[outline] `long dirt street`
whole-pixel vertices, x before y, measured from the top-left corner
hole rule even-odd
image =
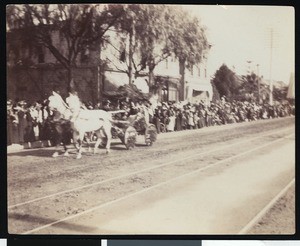
[[[111,153],[106,155],[104,149],[100,149],[98,154],[84,153],[82,160],[75,160],[75,153],[69,157],[52,158],[53,148],[48,148],[8,153],[8,219],[9,233],[18,234],[100,234],[104,235],[143,234],[237,234],[285,188],[289,185],[289,190],[293,189],[295,174],[295,117],[250,122],[171,133],[160,134],[156,143],[151,147],[146,147],[140,135],[137,146],[133,151],[126,150],[119,140],[113,140]],[[296,227],[283,223],[277,225],[275,232],[293,234]],[[293,222],[294,213],[289,213],[291,218]]]

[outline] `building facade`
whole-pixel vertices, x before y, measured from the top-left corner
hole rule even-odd
[[[51,52],[46,48],[37,44],[33,46],[26,46],[19,41],[18,32],[7,32],[7,95],[9,99],[24,99],[41,100],[49,95],[53,87],[58,87],[66,96],[67,92],[66,82],[68,78],[68,73],[60,64]],[[73,78],[75,87],[78,91],[80,98],[84,101],[91,101],[95,103],[101,100],[103,92],[113,90],[125,84],[129,84],[128,67],[129,58],[128,56],[129,50],[128,37],[117,35],[115,31],[110,31],[106,34],[111,37],[105,45],[92,45],[84,47],[81,52],[77,57],[76,62],[77,66],[72,69]],[[153,84],[150,84],[149,72],[148,68],[141,70],[138,74],[133,71],[132,83],[144,93],[152,93],[156,94],[159,101],[186,101],[195,102],[204,101],[209,102],[212,98],[212,88],[209,77],[206,71],[207,60],[190,68],[184,67],[184,76],[182,75],[180,65],[178,59],[174,56],[169,56],[156,65],[154,71]],[[53,45],[57,48],[62,55],[67,56],[67,43],[61,36],[58,31],[53,31],[52,34]],[[134,52],[132,58],[137,64],[139,59],[139,52]]]

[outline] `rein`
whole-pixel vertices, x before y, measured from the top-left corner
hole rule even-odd
[[[52,108],[61,114],[61,118],[63,118],[65,120],[70,120],[68,119],[67,118],[65,114],[67,110],[71,111],[70,110],[67,106],[63,105],[64,107],[65,108],[61,110],[57,108],[58,107]]]

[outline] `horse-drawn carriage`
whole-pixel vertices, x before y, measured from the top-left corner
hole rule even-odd
[[[144,135],[145,142],[147,146],[150,146],[156,141],[157,137],[157,132],[156,127],[152,124],[147,124],[144,117],[140,114],[135,114],[137,115],[133,115],[129,116],[127,120],[114,120],[112,123],[112,137],[116,139],[118,137],[121,141],[126,147],[129,150],[134,148],[137,141],[137,136],[140,135]]]
[[[112,123],[112,138],[119,138],[124,145],[125,145],[127,149],[133,149],[137,141],[137,135],[144,135],[145,142],[147,146],[151,146],[156,140],[157,136],[157,131],[155,125],[147,123],[143,114],[136,112],[136,114],[131,115],[124,120],[123,118],[116,115],[112,115],[114,120]],[[106,92],[105,95],[106,98],[115,102],[124,101],[128,99],[135,101],[140,101],[147,100],[148,97],[143,93],[137,89],[135,85],[132,84],[128,85],[121,86],[115,91]]]
[[[147,124],[143,115],[139,113],[138,114],[129,116],[127,120],[122,120],[116,119],[114,115],[116,115],[122,111],[125,113],[124,109],[112,112],[108,112],[103,110],[80,110],[76,112],[71,110],[69,106],[64,101],[59,94],[53,91],[53,95],[48,98],[48,106],[55,114],[55,122],[54,126],[57,137],[56,140],[56,147],[57,149],[62,141],[65,151],[65,155],[68,155],[68,150],[62,136],[64,131],[61,127],[65,121],[70,122],[73,138],[73,142],[78,151],[76,159],[81,158],[82,148],[82,143],[86,135],[92,132],[97,138],[94,148],[94,153],[96,153],[101,141],[105,146],[107,154],[110,150],[111,140],[112,136],[119,137],[128,150],[134,148],[136,143],[138,134],[145,134],[145,143],[150,146],[156,140],[157,134],[155,126],[150,124]],[[144,123],[142,124],[138,121],[144,119]],[[143,126],[139,128],[135,126],[138,125]],[[57,151],[54,154],[56,157]],[[88,144],[89,146],[89,139]]]

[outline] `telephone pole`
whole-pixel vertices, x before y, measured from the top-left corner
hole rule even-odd
[[[258,103],[260,103],[260,83],[259,68],[259,64],[255,65],[257,66],[257,78],[258,92]]]
[[[273,28],[271,28],[270,33],[270,82],[269,87],[270,87],[269,104],[272,105],[273,105],[273,89],[272,72],[272,63],[273,57],[272,59],[273,53]]]

